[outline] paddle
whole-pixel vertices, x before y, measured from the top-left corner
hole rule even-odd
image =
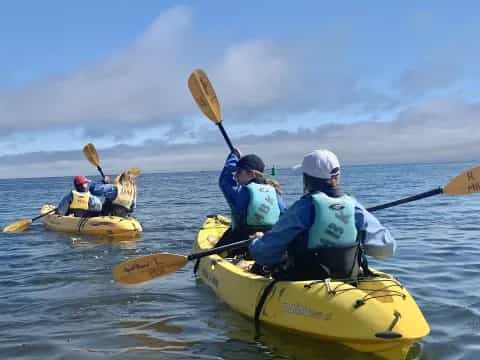
[[[88,161],[97,168],[103,179],[105,178],[105,176],[102,169],[100,165],[100,161],[98,153],[95,147],[92,143],[88,143],[90,144],[85,145],[83,149],[83,152]],[[127,172],[136,177],[138,177],[139,176],[141,172],[140,168],[136,167],[132,167],[127,170]]]
[[[233,152],[234,148],[227,133],[226,132],[222,124],[220,105],[214,89],[205,72],[200,69],[196,69],[190,74],[188,81],[188,86],[192,96],[199,107],[204,114],[218,126],[231,152]]]
[[[100,165],[100,161],[98,153],[95,147],[92,143],[88,143],[90,144],[85,145],[83,149],[83,152],[85,156],[90,163],[96,167],[102,177],[102,179],[106,179],[102,169]]]
[[[253,240],[249,239],[185,256],[166,253],[158,253],[149,255],[126,261],[115,266],[113,270],[113,277],[116,281],[127,284],[135,284],[150,280],[177,271],[186,265],[188,261],[195,260],[207,256],[225,251],[246,247]],[[480,192],[480,167],[475,167],[461,173],[451,180],[447,185],[422,193],[392,202],[391,202],[366,209],[371,212],[433,196],[438,194],[455,195],[466,195]]]
[[[119,264],[113,268],[113,277],[115,281],[126,284],[136,284],[151,280],[157,277],[163,276],[177,271],[185,266],[189,261],[199,259],[213,254],[217,254],[228,250],[232,250],[248,246],[252,240],[249,239],[241,241],[185,256],[167,253],[157,253],[129,260]]]
[[[140,175],[141,171],[138,167],[132,167],[127,170],[127,172],[136,177],[138,177]]]
[[[28,229],[29,227],[33,222],[34,221],[54,212],[58,209],[56,208],[53,209],[45,213],[31,219],[23,219],[11,224],[6,226],[3,228],[3,232],[11,233],[18,232],[22,232]]]
[[[429,191],[380,205],[379,205],[366,209],[371,212],[418,200],[441,194],[452,195],[466,195],[480,192],[480,167],[474,167],[461,173],[451,180],[447,185],[436,188]]]

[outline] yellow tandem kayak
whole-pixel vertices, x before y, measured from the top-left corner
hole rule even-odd
[[[59,232],[63,232],[90,235],[103,236],[118,238],[131,238],[138,237],[143,230],[139,221],[132,217],[126,218],[111,216],[103,216],[86,218],[82,218],[71,216],[63,216],[51,213],[42,218],[43,223],[47,229]],[[53,205],[44,205],[41,209],[41,215],[55,208]]]
[[[421,311],[413,298],[400,282],[391,275],[374,270],[375,276],[363,278],[356,284],[336,280],[302,281],[283,281],[273,283],[273,279],[254,274],[240,268],[227,259],[215,254],[200,260],[198,267],[198,274],[202,281],[233,309],[260,323],[272,325],[312,337],[343,344],[358,351],[374,353],[386,359],[404,359],[413,343],[429,334],[430,328]],[[210,249],[227,228],[230,220],[220,215],[207,218],[199,232],[193,247],[195,252]]]

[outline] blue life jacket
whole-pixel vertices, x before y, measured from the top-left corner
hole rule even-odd
[[[249,203],[246,211],[232,211],[232,220],[231,227],[222,237],[219,241],[216,246],[221,246],[247,239],[252,235],[259,231],[264,232],[270,230],[278,221],[281,213],[275,188],[267,184],[261,184],[254,182],[250,182],[246,187],[249,193]],[[244,253],[243,249],[236,253]]]
[[[357,230],[355,224],[355,201],[350,196],[346,195],[337,198],[329,197],[323,193],[312,194],[312,198],[315,209],[315,219],[313,224],[309,231],[307,245],[309,250],[313,250],[318,248],[333,247],[343,247],[355,245],[357,241]]]
[[[345,195],[338,197],[331,197],[319,192],[305,196],[310,196],[314,206],[314,220],[310,229],[300,234],[289,248],[289,264],[276,275],[276,279],[293,281],[302,280],[319,280],[327,278],[340,279],[357,279],[362,265],[363,254],[360,239],[363,234],[358,233],[355,222],[355,201],[352,197]]]
[[[276,194],[275,188],[270,185],[252,182],[245,187],[248,189],[250,196],[249,204],[247,210],[246,224],[252,226],[268,226],[270,227],[274,225],[278,222],[280,215],[280,211]]]

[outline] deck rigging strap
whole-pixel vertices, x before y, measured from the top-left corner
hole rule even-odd
[[[256,332],[258,333],[259,329],[260,321],[260,316],[267,298],[273,289],[274,285],[278,282],[277,280],[273,280],[272,282],[265,287],[257,305],[255,311],[254,320]]]

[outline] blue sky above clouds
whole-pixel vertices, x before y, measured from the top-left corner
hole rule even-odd
[[[215,127],[199,113],[186,88],[187,75],[196,67],[204,68],[211,78],[220,99],[226,127],[237,145],[244,151],[257,152],[269,162],[288,167],[313,148],[330,147],[345,163],[372,163],[459,160],[473,160],[480,149],[478,131],[480,111],[479,85],[480,26],[475,16],[480,8],[475,2],[411,1],[394,4],[378,1],[333,3],[321,1],[284,2],[216,1],[193,2],[143,1],[84,1],[77,4],[58,1],[28,2],[0,3],[0,177],[63,175],[92,170],[81,155],[81,147],[88,142],[94,142],[112,167],[124,165],[119,157],[126,150],[129,161],[147,171],[214,169],[220,166],[227,150]]]

